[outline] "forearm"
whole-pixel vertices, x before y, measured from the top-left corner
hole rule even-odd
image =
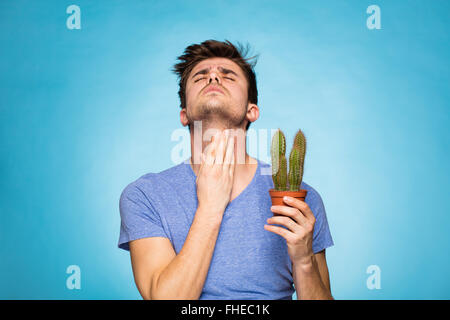
[[[152,293],[152,299],[199,299],[206,279],[220,227],[221,219],[212,219],[206,216],[205,211],[199,208],[196,213],[192,224],[183,246],[179,253],[163,271],[158,274]]]
[[[325,285],[321,278],[318,266],[314,256],[312,256],[304,263],[295,265],[293,263],[293,276],[298,300],[332,300],[333,298],[329,289]]]

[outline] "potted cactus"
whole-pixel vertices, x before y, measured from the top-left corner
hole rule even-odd
[[[272,171],[272,177],[274,184],[274,189],[270,189],[269,191],[272,201],[272,205],[286,205],[283,201],[283,196],[290,196],[304,201],[308,190],[300,190],[303,175],[304,161],[306,150],[306,139],[302,131],[299,129],[295,136],[293,146],[289,156],[289,172],[287,172],[287,160],[285,155],[286,151],[286,140],[282,131],[279,128],[275,133],[272,139],[271,149]]]

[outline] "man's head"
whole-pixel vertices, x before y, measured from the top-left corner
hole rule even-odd
[[[194,44],[187,47],[182,55],[178,57],[179,63],[175,65],[173,70],[179,77],[179,95],[182,109],[180,114],[180,118],[183,125],[190,125],[197,121],[208,121],[219,123],[228,128],[242,128],[247,130],[251,123],[259,117],[259,110],[257,106],[257,92],[256,77],[253,69],[256,62],[256,57],[244,58],[248,51],[248,46],[245,51],[241,45],[237,48],[229,41],[221,42],[213,40],[209,40],[199,44]],[[255,59],[254,63],[249,61]]]

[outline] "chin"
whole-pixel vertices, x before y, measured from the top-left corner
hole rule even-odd
[[[198,110],[203,113],[208,113],[213,110],[215,111],[217,110],[221,110],[221,109],[225,110],[229,109],[226,103],[221,99],[210,98],[205,101],[202,101],[199,105],[197,110]]]

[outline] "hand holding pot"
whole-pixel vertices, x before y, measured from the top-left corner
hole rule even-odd
[[[202,162],[196,179],[197,187],[198,206],[210,214],[220,216],[224,211],[230,200],[234,177],[235,162],[234,157],[234,137],[230,135],[226,129],[225,132],[220,132],[215,135],[212,142],[209,144],[202,155]]]
[[[279,214],[268,219],[266,223],[281,225],[287,228],[288,230],[278,226],[268,225],[263,226],[265,229],[281,236],[286,239],[288,249],[288,253],[293,264],[308,264],[313,255],[313,251],[312,247],[315,218],[313,213],[306,202],[290,197],[283,198],[283,199],[287,205],[276,205],[271,207],[272,212]]]

